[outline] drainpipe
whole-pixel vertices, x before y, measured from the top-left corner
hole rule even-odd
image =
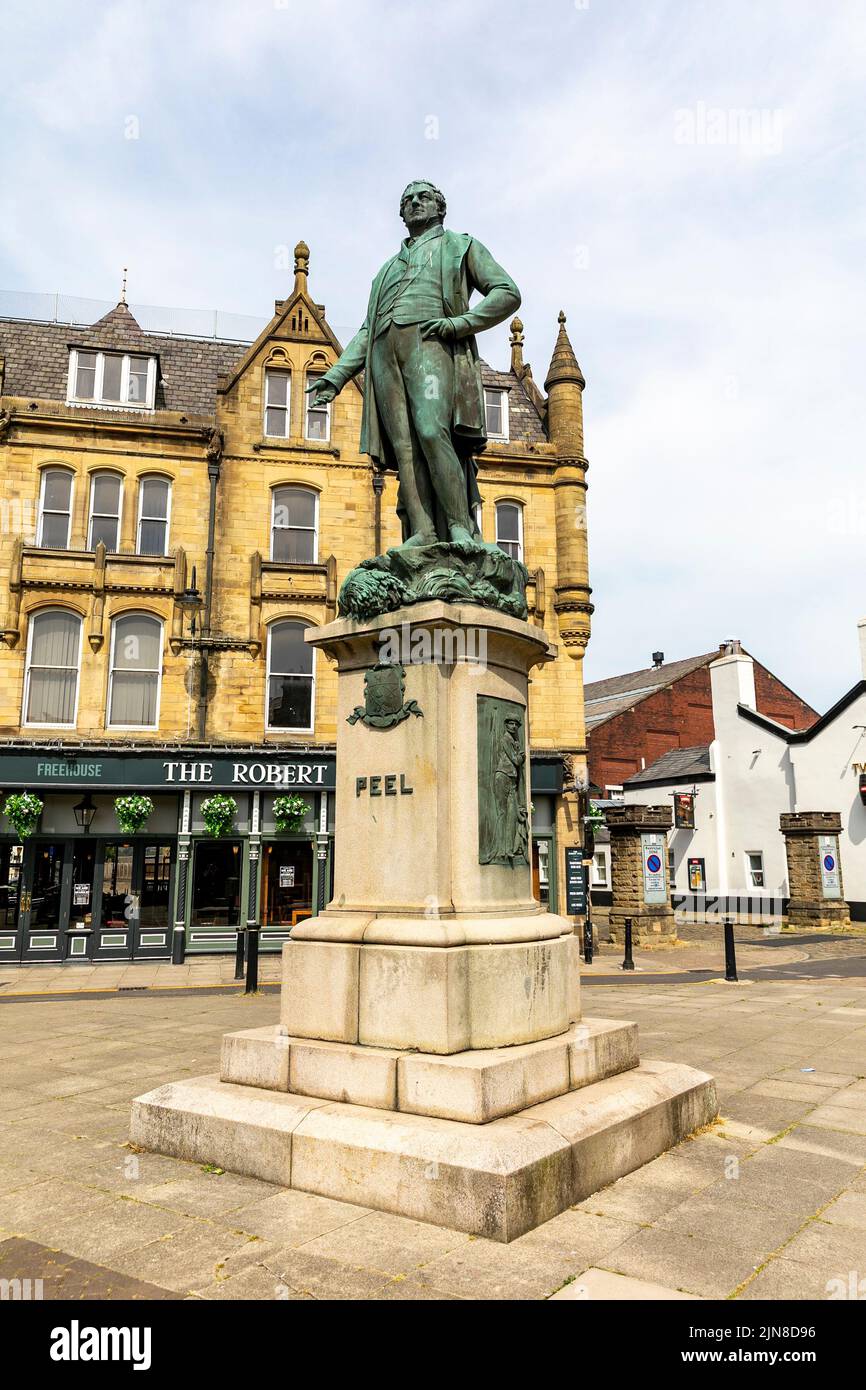
[[[208,534],[206,556],[206,569],[201,636],[199,679],[199,696],[197,714],[197,739],[202,742],[206,739],[208,695],[209,664],[207,642],[211,635],[217,487],[221,471],[222,437],[220,434],[208,447],[209,504],[208,511]]]

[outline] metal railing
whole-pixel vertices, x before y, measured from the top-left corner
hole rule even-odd
[[[180,308],[129,303],[130,311],[144,332],[171,337],[210,339],[247,345],[255,341],[270,320],[266,318],[217,310]],[[50,293],[8,290],[0,290],[0,319],[25,320],[76,326],[91,326],[115,307],[115,302],[67,295],[60,292]],[[333,328],[340,342],[347,342],[354,330]]]

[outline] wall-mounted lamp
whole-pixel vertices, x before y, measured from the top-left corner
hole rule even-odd
[[[88,790],[85,794],[82,800],[73,807],[73,811],[77,825],[88,833],[96,813],[97,809],[93,803],[91,794]]]

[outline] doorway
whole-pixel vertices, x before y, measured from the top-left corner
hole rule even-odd
[[[262,869],[262,926],[266,928],[286,930],[313,913],[313,851],[309,841],[276,841],[265,844]]]

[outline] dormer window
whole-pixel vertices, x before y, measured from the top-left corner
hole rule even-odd
[[[508,405],[508,394],[505,390],[485,388],[484,392],[485,406],[486,432],[489,439],[508,441],[509,436]]]
[[[80,349],[70,349],[70,357],[67,402],[71,404],[92,404],[118,408],[153,409],[156,381],[156,358],[135,354],[112,353]]]

